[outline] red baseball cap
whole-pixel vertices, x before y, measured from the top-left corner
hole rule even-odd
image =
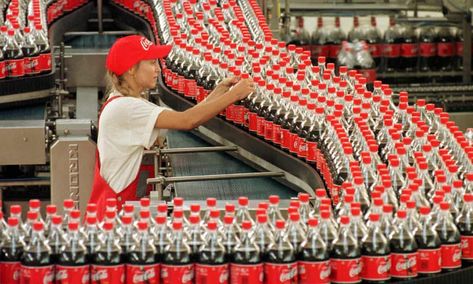
[[[119,76],[123,74],[141,60],[146,60],[162,58],[166,57],[171,50],[172,46],[170,45],[156,45],[141,35],[133,35],[124,37],[117,40],[110,49],[106,61],[106,68],[112,72]]]

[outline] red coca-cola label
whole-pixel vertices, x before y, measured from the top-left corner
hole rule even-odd
[[[198,103],[202,102],[205,98],[206,97],[205,94],[206,96],[205,90],[202,86],[198,86],[197,88],[197,92],[196,101]]]
[[[420,273],[426,274],[433,273],[437,273],[441,271],[441,252],[440,248],[436,248],[438,249],[419,249],[418,252],[418,261],[417,266],[419,274]]]
[[[265,131],[264,138],[269,141],[272,141],[273,139],[274,125],[272,121],[269,121],[265,120],[265,127],[264,125]]]
[[[400,57],[401,53],[401,44],[384,44],[384,51],[383,53],[385,57],[392,58]]]
[[[252,283],[258,284],[262,284],[264,279],[264,275],[263,264],[251,264],[253,265],[236,264],[232,263],[230,266],[231,284],[248,284]]]
[[[435,43],[420,43],[419,46],[419,55],[422,57],[432,57],[436,55],[437,51],[437,47]]]
[[[289,284],[298,283],[298,270],[297,263],[282,264],[272,263],[266,263],[264,268],[265,272],[265,284]]]
[[[276,124],[274,124],[273,127],[273,136],[272,140],[275,144],[280,145],[282,142],[282,129],[280,125]]]
[[[234,121],[236,124],[243,125],[245,121],[245,112],[246,108],[242,105],[235,105],[234,108]]]
[[[257,135],[262,136],[264,137],[265,131],[265,119],[263,117],[259,116],[257,116]]]
[[[417,261],[417,253],[408,253],[404,254],[400,253],[391,253],[391,276],[398,278],[409,278],[418,276]]]
[[[300,142],[296,133],[290,133],[290,146],[289,148],[290,152],[295,153],[297,153],[299,149],[299,142]]]
[[[282,142],[281,146],[285,149],[289,149],[291,146],[291,134],[289,130],[284,128],[281,130],[282,134]]]
[[[19,283],[20,278],[21,264],[20,262],[0,262],[0,283],[11,284],[15,284]]]
[[[297,138],[299,141],[299,148],[297,154],[298,156],[302,158],[306,158],[307,156],[308,151],[307,146],[307,141],[303,138],[299,137]]]
[[[369,51],[372,57],[374,58],[378,58],[382,56],[383,45],[381,44],[370,44],[369,47]]]
[[[0,61],[0,79],[2,79],[6,77],[7,76],[6,63],[5,61]]]
[[[455,48],[454,43],[438,43],[437,48],[437,55],[441,57],[450,57],[454,55],[455,53]]]
[[[56,268],[55,278],[56,284],[67,284],[71,282],[71,278],[75,280],[74,283],[81,284],[88,284],[90,281],[90,265],[74,266],[66,266],[56,265],[55,270]]]
[[[108,266],[96,265],[91,265],[91,284],[97,284],[104,283],[104,281],[108,281],[109,283],[120,284],[118,283],[125,284],[125,265],[112,265]]]
[[[463,56],[464,47],[464,43],[462,42],[456,42],[456,55],[459,56]]]
[[[196,276],[195,280],[195,284],[199,284],[214,283],[224,284],[228,283],[229,277],[229,269],[228,264],[220,265],[210,265],[196,264],[195,270]]]
[[[158,284],[160,279],[160,264],[144,265],[136,265],[126,264],[126,284]]]
[[[182,265],[165,265],[163,264],[161,268],[161,279],[163,284],[173,284],[177,283],[188,284],[193,283],[194,277],[194,264]]]
[[[51,53],[49,52],[47,53],[43,53],[39,55],[38,64],[38,69],[42,71],[40,72],[46,72],[51,70],[52,68],[52,60]]]
[[[249,128],[249,112],[248,108],[244,107],[243,110],[243,125],[248,128]]]
[[[365,280],[374,281],[386,280],[390,279],[390,275],[391,259],[390,255],[385,255],[383,256],[361,256],[362,263],[361,278]]]
[[[257,132],[257,114],[253,112],[249,112],[248,114],[249,126],[249,130],[253,132]]]
[[[336,58],[337,57],[339,52],[341,48],[341,45],[339,44],[334,44],[329,46],[329,57],[334,58]]]
[[[25,57],[24,60],[24,71],[25,75],[29,75],[33,74],[33,72],[31,64],[31,58],[29,57]]]
[[[331,273],[329,261],[312,262],[298,261],[298,276],[299,284],[306,284],[319,283],[321,284],[326,283],[330,283],[330,273]]]
[[[418,49],[417,44],[415,43],[404,43],[402,44],[401,45],[401,56],[410,58],[413,57],[417,57]]]
[[[197,84],[195,80],[191,79],[184,79],[184,94],[186,97],[195,98],[197,95]]]
[[[315,142],[307,142],[307,161],[311,162],[315,162],[317,158],[317,143]]]
[[[24,70],[24,60],[22,59],[13,59],[9,60],[6,60],[6,65],[7,73],[9,77],[20,77],[25,75]]]
[[[445,244],[441,246],[441,265],[443,269],[452,269],[461,267],[461,262],[462,254],[461,243],[456,243],[458,244]]]
[[[318,47],[317,45],[316,54],[318,56],[322,56],[329,57],[330,55],[330,45],[319,45]]]
[[[37,267],[21,266],[20,279],[20,284],[50,284],[54,283],[54,269],[53,265],[48,265],[50,266]]]
[[[462,255],[462,259],[469,260],[473,260],[473,236],[462,235],[461,238]]]
[[[177,75],[178,77],[177,89],[178,93],[183,94],[184,94],[185,88],[185,80],[184,76],[180,75]]]
[[[362,75],[366,78],[368,83],[374,82],[376,79],[376,69],[362,69],[361,71]]]
[[[234,109],[235,105],[229,105],[225,110],[225,115],[227,119],[227,120],[232,121],[234,120]]]
[[[361,274],[362,264],[360,258],[354,259],[330,259],[331,271],[331,276],[332,282],[339,283],[357,283],[361,281]]]

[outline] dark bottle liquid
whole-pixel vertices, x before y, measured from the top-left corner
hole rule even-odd
[[[441,253],[440,249],[441,245],[441,241],[437,233],[434,228],[429,216],[430,212],[430,207],[420,207],[420,218],[421,228],[416,231],[415,238],[418,245],[418,271],[420,275],[426,276],[430,276],[440,272],[441,270]]]
[[[7,39],[6,44],[3,50],[4,54],[4,58],[6,66],[6,74],[8,78],[15,78],[19,77],[24,76],[24,56],[22,51],[18,44],[15,40],[14,35],[14,30],[9,30]]]
[[[265,261],[265,268],[264,266],[266,283],[269,284],[284,282],[282,283],[297,283],[297,266],[295,250],[289,241],[284,237],[285,221],[283,220],[276,220],[276,230],[274,243],[271,243],[268,247],[267,257]]]
[[[387,283],[390,278],[389,269],[390,271],[390,252],[389,241],[384,235],[380,228],[379,220],[380,216],[377,214],[372,213],[369,217],[371,225],[367,234],[362,241],[361,252],[364,265],[361,274],[363,281],[367,283]]]
[[[463,29],[457,29],[455,35],[455,49],[454,64],[454,68],[457,70],[462,71],[463,69],[463,60],[464,42]]]
[[[400,35],[398,26],[396,25],[394,17],[390,17],[390,22],[389,27],[386,31],[384,35],[384,48],[383,52],[384,62],[384,71],[389,72],[398,71],[400,66],[401,44],[402,41]]]
[[[437,65],[440,71],[451,71],[453,66],[452,65],[455,53],[455,41],[453,36],[449,27],[441,27],[438,32],[437,39]]]
[[[436,64],[437,45],[435,41],[436,37],[435,30],[433,27],[425,27],[421,29],[419,36],[419,70],[423,72],[431,71],[436,69]]]
[[[34,42],[34,40],[30,33],[31,32],[29,27],[24,28],[24,43],[22,46],[22,51],[25,57],[24,60],[25,75],[29,76],[37,74],[41,71],[39,70],[38,69],[39,51],[37,47]]]
[[[134,241],[135,228],[133,228],[132,220],[133,222],[133,220],[131,216],[122,216],[121,221],[122,221],[121,234],[120,243],[121,251],[121,255],[122,261],[126,263],[128,261],[128,257],[132,247],[134,245],[135,239]]]
[[[440,238],[441,243],[442,243],[441,247],[442,261],[441,260],[442,271],[451,271],[457,269],[461,267],[461,238],[459,230],[450,218],[450,207],[449,203],[445,202],[440,202],[440,210],[437,221],[434,226]]]
[[[148,232],[148,223],[144,221],[140,221],[138,224],[138,235],[128,253],[126,269],[126,275],[127,279],[133,280],[133,283],[149,283],[160,276],[159,264],[156,258],[157,254],[157,250],[153,243],[153,238]]]
[[[294,114],[294,115],[291,119],[291,124],[289,129],[290,135],[290,145],[289,150],[293,155],[297,155],[299,150],[299,145],[300,141],[298,134],[301,130],[302,125],[304,120],[302,109],[306,109],[305,108],[307,104],[307,100],[305,99],[300,99],[299,102],[299,106],[295,107],[299,109],[295,109]]]
[[[96,248],[93,263],[91,267],[91,273],[92,283],[99,283],[107,278],[112,283],[121,281],[121,279],[125,277],[125,266],[122,257],[122,252],[118,237],[115,233],[114,226],[110,221],[103,224],[103,233]]]
[[[290,151],[291,143],[291,134],[290,130],[292,126],[292,120],[295,116],[296,113],[294,108],[298,101],[298,96],[294,95],[292,96],[291,97],[291,104],[288,109],[288,110],[284,115],[283,122],[281,126],[282,138],[282,149],[288,152]]]
[[[317,228],[318,223],[316,218],[312,219],[309,219],[308,223],[309,227],[307,240],[301,244],[301,248],[298,254],[299,276],[299,283],[303,284],[316,283],[330,283],[329,249],[319,234]]]
[[[163,284],[184,283],[193,283],[194,277],[194,266],[192,262],[192,255],[191,248],[185,243],[183,230],[181,222],[173,222],[173,236],[171,242],[166,247],[162,262],[161,279]]]
[[[53,283],[54,279],[54,272],[50,256],[52,251],[43,235],[43,224],[40,222],[35,222],[33,226],[33,232],[32,237],[29,243],[25,248],[22,257],[21,263],[22,267],[21,268],[20,283],[33,284],[33,279],[38,280],[42,283]]]
[[[60,254],[63,247],[68,241],[66,238],[64,231],[62,228],[62,217],[57,215],[52,217],[52,225],[51,230],[49,233],[48,239],[48,243],[52,250],[51,255],[51,262],[53,263],[57,263]]]
[[[51,50],[48,39],[47,38],[43,33],[41,24],[35,26],[35,39],[34,41],[38,49],[39,53],[39,57],[38,61],[39,63],[39,67],[38,69],[40,73],[47,73],[51,72],[52,67],[52,63]]]
[[[320,122],[316,119],[314,123],[309,127],[308,133],[306,137],[307,145],[307,159],[308,163],[313,164],[315,164],[317,156],[317,152],[320,142],[320,137],[322,133],[321,128]],[[316,107],[315,111],[317,116],[318,115],[323,115],[324,111],[325,110],[321,107]]]
[[[0,275],[0,283],[15,283],[20,278],[21,259],[25,245],[20,235],[18,227],[18,219],[10,217],[8,220],[8,227],[5,236],[2,240],[0,244],[0,268],[2,272]]]
[[[190,247],[192,252],[192,262],[197,262],[199,257],[200,251],[201,246],[204,244],[204,240],[202,236],[202,232],[200,229],[200,217],[196,215],[194,216],[190,216],[189,219],[190,223],[190,227],[188,231],[189,237],[187,241],[187,243]]]
[[[392,232],[390,236],[390,247],[392,255],[391,261],[391,277],[396,280],[400,280],[412,278],[418,276],[417,263],[417,254],[418,246],[415,239],[409,230],[406,219],[407,215],[406,211],[402,210],[398,210],[397,215],[400,221],[397,230]]]
[[[84,240],[81,233],[79,231],[79,223],[69,223],[68,227],[69,229],[69,241],[62,248],[55,268],[56,270],[56,276],[55,280],[57,284],[66,283],[72,279],[77,279],[77,283],[88,283],[90,279],[90,268],[87,261],[87,249],[84,244]]]
[[[401,68],[407,72],[412,72],[417,70],[418,52],[417,37],[413,29],[410,25],[406,25],[403,29],[401,37],[401,54],[400,63],[402,64]]]
[[[228,283],[229,271],[225,248],[220,241],[217,230],[217,223],[211,220],[208,224],[208,233],[207,240],[200,248],[196,265],[196,276],[195,283]]]

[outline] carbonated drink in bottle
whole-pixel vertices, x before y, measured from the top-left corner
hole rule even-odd
[[[191,261],[191,254],[192,256],[191,248],[186,243],[184,238],[183,225],[181,222],[173,222],[173,235],[170,243],[166,246],[163,258],[161,272],[161,279],[163,284],[171,284],[178,283],[189,284],[194,282],[194,265]]]
[[[21,258],[25,245],[20,234],[19,228],[19,224],[18,219],[11,217],[8,220],[8,226],[6,230],[5,236],[2,240],[0,244],[0,282],[7,284],[14,284],[19,283],[20,277],[21,262]]]
[[[95,250],[94,259],[91,268],[92,278],[90,283],[97,284],[102,283],[105,279],[112,283],[125,283],[125,266],[122,259],[122,252],[118,237],[114,230],[114,225],[110,222],[105,222],[103,225],[103,233],[99,239],[99,242]]]

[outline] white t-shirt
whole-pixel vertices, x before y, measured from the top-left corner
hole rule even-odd
[[[122,97],[112,101],[106,106],[101,114],[99,122],[98,142],[97,143],[100,159],[101,167],[100,171],[101,175],[116,193],[120,193],[124,189],[136,178],[141,164],[144,151],[145,148],[150,148],[154,143],[158,136],[165,136],[165,130],[155,129],[155,123],[159,115],[165,108],[156,105],[142,98],[126,97]],[[121,96],[117,91],[110,96]]]

